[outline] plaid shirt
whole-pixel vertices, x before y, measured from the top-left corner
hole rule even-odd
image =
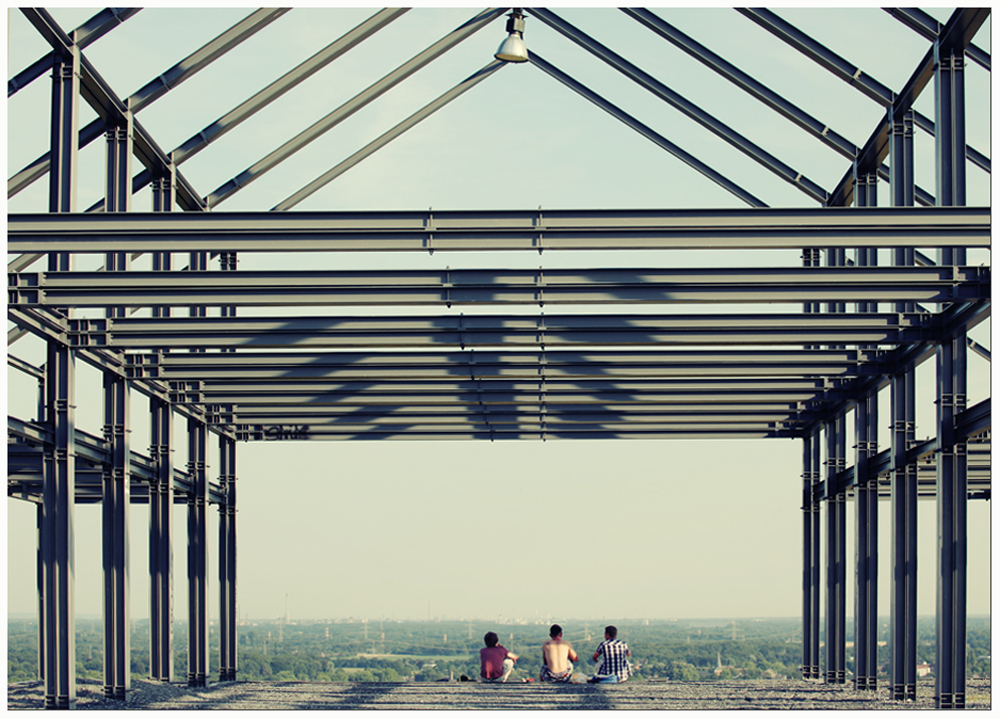
[[[629,650],[627,644],[617,639],[603,641],[595,651],[602,656],[602,662],[596,674],[598,676],[606,676],[617,675],[619,682],[625,681],[631,675],[631,669],[628,660],[627,654]]]

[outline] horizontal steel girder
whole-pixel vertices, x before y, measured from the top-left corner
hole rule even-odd
[[[57,307],[156,306],[192,306],[218,304],[241,306],[516,304],[597,303],[698,303],[911,302],[952,302],[990,298],[990,269],[985,267],[934,267],[874,267],[686,269],[473,270],[407,271],[216,271],[173,273],[137,271],[115,272],[58,272],[9,274],[8,304],[45,304]]]
[[[807,209],[691,210],[609,210],[316,212],[288,213],[109,213],[14,214],[8,216],[8,253],[199,251],[377,251],[600,249],[696,249],[840,247],[988,247],[990,243],[990,209],[961,207],[907,208],[839,208]]]
[[[210,353],[127,354],[129,377],[171,382],[173,402],[189,381],[205,382],[197,390],[207,386],[230,387],[232,382],[281,382],[281,391],[290,391],[302,381],[336,383],[345,388],[348,383],[367,390],[379,384],[396,392],[400,381],[418,382],[431,392],[440,381],[476,381],[481,390],[501,378],[503,389],[519,389],[510,382],[522,382],[521,388],[531,386],[538,391],[570,388],[575,391],[591,387],[614,389],[631,386],[635,382],[679,375],[727,375],[740,379],[660,380],[648,389],[712,391],[756,389],[790,386],[798,390],[829,391],[820,375],[850,376],[884,371],[875,363],[880,354],[873,350],[653,350],[606,350],[522,352],[496,351],[435,352],[319,353]],[[753,375],[777,375],[775,379],[746,379]],[[796,375],[808,376],[807,380],[786,379]]]
[[[596,379],[581,378],[559,379],[542,376],[532,380],[480,379],[375,381],[377,380],[309,381],[282,378],[253,381],[201,381],[172,383],[171,401],[176,405],[193,404],[262,407],[293,405],[300,406],[359,406],[374,405],[446,406],[474,402],[525,405],[584,405],[593,403],[654,407],[665,407],[696,403],[701,406],[737,404],[743,407],[804,402],[820,397],[828,401],[843,398],[844,392],[827,386],[832,383],[822,379],[757,378],[731,379],[632,379],[627,377]]]
[[[439,430],[432,427],[414,426],[399,430],[390,430],[360,427],[356,429],[318,427],[300,433],[295,427],[279,428],[259,431],[247,430],[241,433],[241,441],[386,440],[529,440],[590,440],[613,439],[639,440],[658,439],[706,439],[797,438],[796,432],[780,428],[764,430],[737,425],[721,426],[679,427],[672,429],[606,429],[598,428],[567,430],[562,428],[554,430],[544,426],[531,430],[504,430],[484,426],[481,430]]]
[[[359,408],[428,407],[444,408],[476,403],[492,406],[544,406],[556,409],[597,405],[609,407],[671,408],[679,406],[711,408],[729,407],[746,409],[788,407],[818,397],[815,393],[802,392],[781,394],[776,391],[766,393],[738,392],[734,391],[716,394],[662,390],[657,392],[631,391],[625,388],[613,391],[588,391],[585,386],[575,391],[550,392],[548,384],[519,392],[490,389],[491,382],[483,382],[483,389],[397,392],[373,391],[360,385],[357,389],[332,392],[318,390],[305,394],[287,394],[279,391],[249,390],[239,393],[224,392],[212,387],[200,393],[192,393],[200,403],[250,408],[321,407],[332,413],[350,412]],[[196,402],[193,398],[182,401]]]
[[[70,320],[70,338],[79,347],[95,346],[122,349],[161,348],[328,348],[481,347],[564,347],[602,345],[632,346],[767,345],[857,345],[902,344],[936,340],[933,316],[916,314],[844,314],[673,315],[549,315],[527,316],[447,315],[432,317],[370,317],[178,318]]]
[[[799,403],[750,402],[744,403],[646,403],[594,401],[565,402],[555,398],[540,398],[536,395],[523,403],[499,402],[487,397],[472,396],[464,403],[409,403],[371,402],[359,398],[331,404],[291,402],[271,405],[245,404],[228,404],[217,407],[209,415],[209,422],[220,423],[224,417],[229,424],[243,424],[295,422],[348,422],[352,420],[377,422],[426,418],[430,421],[464,419],[485,414],[500,421],[518,421],[522,417],[550,416],[563,421],[621,421],[627,417],[643,421],[659,421],[664,418],[713,418],[738,422],[777,421],[795,417]]]
[[[486,426],[502,426],[508,429],[543,424],[562,429],[622,428],[633,429],[670,429],[678,426],[695,427],[703,425],[726,426],[747,425],[764,430],[777,425],[792,427],[802,424],[787,412],[729,414],[631,413],[597,412],[566,414],[543,412],[513,412],[491,411],[474,407],[464,414],[446,415],[427,413],[376,415],[372,414],[337,416],[318,414],[313,415],[236,413],[217,415],[216,423],[261,426],[287,425],[336,428],[353,431],[360,427],[391,431],[424,426],[444,429],[463,428],[482,428]]]

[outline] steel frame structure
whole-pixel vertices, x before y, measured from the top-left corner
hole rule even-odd
[[[990,159],[965,143],[964,57],[990,69],[989,55],[970,43],[990,11],[960,8],[944,26],[916,9],[888,11],[932,44],[905,86],[894,92],[765,9],[739,11],[887,109],[868,139],[857,146],[647,9],[624,12],[851,161],[837,187],[821,187],[547,8],[526,12],[802,191],[819,207],[773,209],[720,173],[534,53],[530,62],[743,200],[751,210],[396,212],[283,212],[505,65],[494,61],[268,212],[207,213],[244,186],[505,12],[485,10],[205,197],[181,175],[178,165],[406,12],[383,9],[168,154],[136,121],[135,114],[288,11],[260,9],[123,101],[113,93],[81,51],[139,10],[106,9],[67,35],[44,9],[22,10],[53,51],[9,81],[8,96],[52,68],[51,151],[9,179],[9,197],[48,174],[49,213],[8,216],[8,288],[9,346],[29,332],[47,344],[44,368],[9,355],[8,364],[39,383],[38,420],[8,419],[8,495],[38,503],[39,671],[49,709],[75,705],[73,505],[100,502],[104,511],[105,695],[123,699],[129,691],[128,546],[130,503],[150,504],[151,678],[173,680],[171,525],[175,504],[188,505],[189,685],[208,682],[208,509],[217,504],[219,522],[220,681],[237,679],[236,441],[403,439],[797,438],[803,442],[802,676],[846,683],[846,503],[855,507],[855,688],[877,689],[877,578],[880,567],[892,571],[890,692],[895,700],[916,698],[916,501],[936,497],[938,530],[936,702],[940,708],[965,706],[966,501],[990,496],[990,401],[967,407],[967,350],[989,357],[966,333],[990,315],[990,269],[966,265],[966,249],[990,247],[990,209],[965,207],[966,162],[990,172]],[[237,270],[237,253],[624,250],[802,249],[802,267],[415,271]],[[75,429],[75,367],[82,360],[104,374],[105,429],[102,438]],[[103,134],[108,145],[105,201],[80,213],[75,202],[77,152]],[[916,366],[936,360],[937,437],[918,443],[914,435]],[[236,317],[238,307],[372,306],[431,307],[394,316],[274,314]],[[937,173],[933,195],[913,184],[913,127],[934,135]],[[129,393],[150,398],[151,434],[147,456],[129,442]],[[659,314],[560,314],[565,305],[655,304]],[[892,545],[887,562],[879,562],[877,522],[880,497],[891,506]],[[879,452],[877,392],[891,394],[891,444]],[[176,415],[186,420],[187,468],[172,466]],[[934,120],[913,111],[914,100],[930,82],[936,95]],[[155,212],[130,212],[131,194],[150,185]],[[75,271],[74,255],[105,254],[101,272]],[[750,312],[691,313],[689,306],[750,305]],[[209,437],[218,440],[221,467],[213,479],[206,461]],[[875,207],[877,180],[889,181],[893,207]],[[80,97],[100,116],[79,131]],[[153,271],[132,271],[130,259],[152,252]],[[877,248],[892,249],[893,266],[877,266]],[[518,315],[502,308],[537,304],[542,313]],[[104,308],[104,318],[79,317],[78,308]],[[187,254],[187,271],[174,271],[177,253]],[[820,596],[826,594],[825,630],[821,632]],[[488,314],[449,310],[488,307]],[[47,272],[31,267],[47,256]],[[819,556],[824,523],[826,558]]]

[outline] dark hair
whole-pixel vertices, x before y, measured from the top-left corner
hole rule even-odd
[[[498,636],[495,632],[491,631],[486,633],[484,640],[487,647],[495,647],[498,643]]]
[[[550,637],[554,638],[560,635],[563,631],[561,626],[557,624],[553,624],[550,629]]]
[[[609,625],[605,627],[605,632],[611,639],[615,639],[617,635],[617,629],[614,625]]]

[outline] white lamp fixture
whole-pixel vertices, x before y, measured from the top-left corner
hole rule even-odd
[[[509,35],[502,43],[495,55],[497,59],[507,62],[519,63],[528,61],[528,51],[523,39],[524,23],[524,17],[520,8],[513,8],[508,17],[506,28]]]

